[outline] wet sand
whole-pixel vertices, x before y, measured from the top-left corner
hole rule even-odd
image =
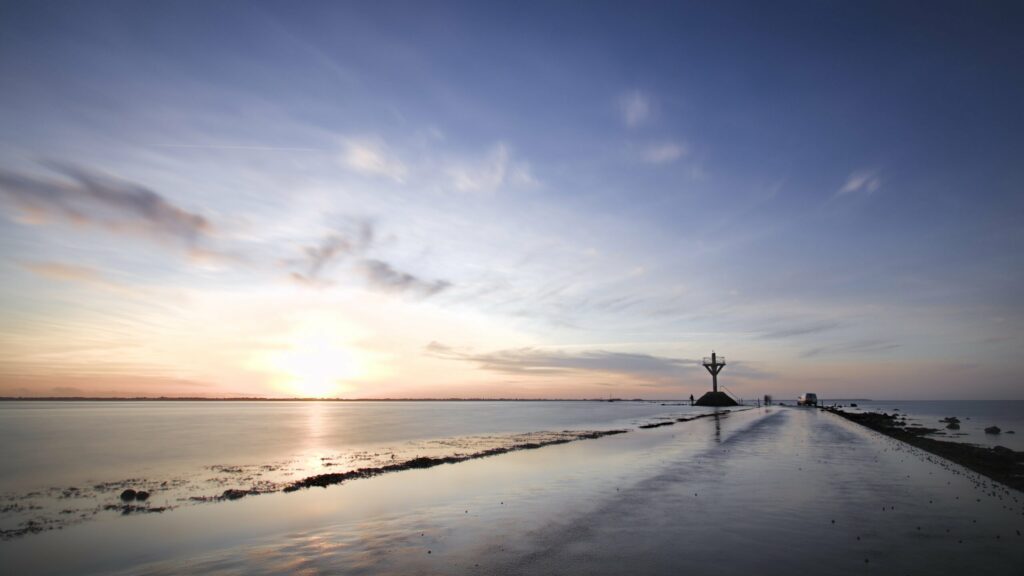
[[[171,514],[108,519],[0,544],[0,573],[281,573],[568,574],[678,573],[723,574],[788,574],[798,570],[829,574],[1017,574],[1024,563],[1024,498],[1016,492],[949,462],[823,411],[773,407],[634,431],[630,433],[388,475],[331,486],[196,507]]]

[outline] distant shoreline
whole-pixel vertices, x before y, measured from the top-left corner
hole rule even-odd
[[[228,402],[258,401],[263,402],[485,402],[640,402],[689,402],[689,399],[621,399],[617,398],[609,399],[592,398],[588,399],[511,398],[282,398],[248,397],[215,398],[205,397],[0,397],[0,402],[39,401],[56,401],[60,402],[79,401],[115,401],[119,402],[156,401],[181,402],[181,401]]]
[[[103,401],[120,402],[287,402],[604,402],[669,402],[690,403],[688,398],[544,398],[461,398],[457,397],[449,398],[312,398],[290,397],[283,398],[261,397],[96,397],[81,396],[43,397],[0,396],[0,402],[35,402],[39,401],[56,402],[99,402]],[[851,398],[819,399],[822,406],[828,403],[871,402],[1020,402],[1024,399],[947,399],[925,400]],[[796,398],[776,398],[772,404],[781,405],[796,401]],[[749,398],[742,401],[752,404],[757,402],[760,398]]]
[[[271,397],[175,397],[166,396],[150,397],[104,397],[82,396],[0,396],[0,402],[27,402],[31,401],[64,402],[98,402],[102,401],[123,402],[194,402],[198,401],[207,402],[679,402],[690,403],[688,398],[518,398],[453,397],[449,398],[328,398],[294,397],[275,398]],[[866,398],[839,398],[822,400],[821,402],[871,402],[876,400]],[[783,398],[774,400],[775,404],[795,402],[795,398]],[[877,400],[891,402],[916,402],[929,400]],[[758,398],[744,400],[752,403],[757,402]],[[973,400],[940,400],[941,401],[977,401]]]

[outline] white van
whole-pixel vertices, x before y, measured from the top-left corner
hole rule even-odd
[[[797,402],[798,406],[817,406],[818,402],[817,397],[815,393],[805,393],[798,398]]]

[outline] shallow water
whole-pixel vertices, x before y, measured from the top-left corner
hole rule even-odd
[[[1024,502],[1018,494],[956,466],[835,416],[814,410],[760,409],[459,464],[393,474],[331,487],[187,508],[173,514],[102,518],[91,524],[0,543],[0,572],[44,574],[178,574],[182,573],[267,574],[298,572],[309,574],[521,574],[525,573],[598,574],[791,574],[795,572],[841,574],[1016,574],[1023,559]]]
[[[124,511],[118,495],[127,488],[149,491],[150,498],[133,512],[180,508],[234,490],[263,493],[276,492],[289,483],[314,475],[390,465],[421,456],[442,457],[574,438],[572,432],[629,428],[666,418],[705,413],[707,409],[650,402],[292,402],[114,401],[48,402],[0,402],[0,530],[53,529]]]
[[[898,413],[906,416],[909,424],[919,424],[924,427],[940,429],[938,433],[930,436],[936,439],[969,443],[989,447],[999,445],[1024,452],[1024,401],[858,401],[858,410],[863,411]],[[961,420],[959,430],[947,430],[940,419],[955,416]],[[986,434],[983,429],[994,425],[1001,429],[1000,434]],[[821,403],[826,406],[832,402],[826,400]],[[840,402],[846,406],[850,402]]]

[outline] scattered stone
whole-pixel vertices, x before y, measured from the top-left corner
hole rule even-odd
[[[998,434],[1002,431],[1001,430],[998,426],[991,426],[984,429],[984,430],[986,434]]]
[[[136,500],[137,496],[137,492],[132,489],[125,489],[120,495],[120,499],[124,502],[130,502]]]
[[[146,501],[149,497],[150,496],[149,492],[145,491],[137,491],[135,497],[136,501]]]

